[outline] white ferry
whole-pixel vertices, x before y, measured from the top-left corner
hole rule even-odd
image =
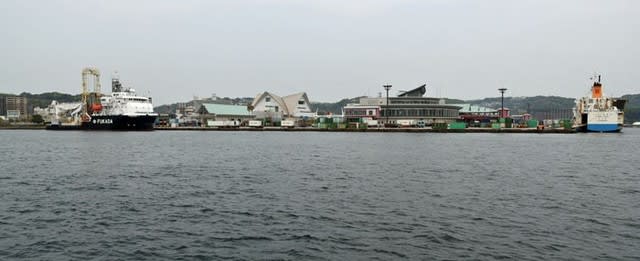
[[[618,132],[622,130],[624,121],[624,106],[626,101],[622,99],[618,99],[605,96],[603,93],[600,74],[598,75],[592,86],[590,95],[581,98],[576,101],[576,106],[574,109],[574,124],[577,131],[586,132]]]

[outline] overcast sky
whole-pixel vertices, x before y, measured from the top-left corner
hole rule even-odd
[[[282,95],[305,91],[312,101],[336,101],[342,98],[366,95],[376,96],[384,84],[393,84],[392,91],[412,89],[426,82],[428,96],[468,99],[499,96],[497,88],[508,87],[507,96],[555,95],[569,97],[583,96],[589,89],[589,77],[596,71],[602,74],[606,93],[612,95],[640,93],[638,70],[640,66],[640,1],[549,0],[545,1],[368,0],[364,1],[330,0],[314,1],[292,0],[167,1],[151,0],[57,1],[1,0],[0,6],[0,92],[19,93],[25,91],[35,93],[57,91],[76,94],[80,92],[82,67],[93,66],[104,72],[101,81],[104,89],[110,90],[110,76],[117,70],[125,86],[135,87],[142,94],[151,93],[156,105],[190,100],[193,96],[252,97],[260,92],[269,91]]]

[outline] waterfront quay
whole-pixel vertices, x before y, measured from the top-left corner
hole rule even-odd
[[[282,127],[268,126],[256,128],[257,127],[201,127],[181,126],[177,127],[155,126],[152,130],[163,131],[249,131],[294,132],[366,132],[370,133],[374,132],[405,133],[529,133],[550,134],[554,133],[563,134],[569,134],[576,133],[576,129],[554,128],[484,128],[470,127],[462,129],[444,129],[428,127],[380,127],[358,128],[329,128],[307,127]],[[0,130],[44,130],[46,125],[1,125]],[[71,127],[63,129],[67,131],[81,131],[81,129],[76,127]]]
[[[384,132],[407,133],[518,133],[561,134],[571,134],[576,133],[576,129],[563,129],[559,128],[551,129],[523,128],[502,128],[498,129],[494,128],[476,128],[454,129],[415,128],[326,128],[304,127],[289,128],[283,127],[268,127],[258,128],[244,127],[232,128],[198,127],[155,127],[154,130],[165,131],[271,131],[294,132]]]

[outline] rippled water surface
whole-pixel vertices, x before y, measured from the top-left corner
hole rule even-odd
[[[102,260],[255,259],[331,260],[450,259],[607,259],[640,260],[640,129],[626,129],[620,134],[552,134],[544,135],[510,134],[220,132],[88,132],[0,131],[0,259],[98,259]]]

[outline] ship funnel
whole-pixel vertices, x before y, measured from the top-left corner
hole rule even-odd
[[[594,83],[592,87],[592,98],[602,98],[602,84],[599,82],[594,82]]]

